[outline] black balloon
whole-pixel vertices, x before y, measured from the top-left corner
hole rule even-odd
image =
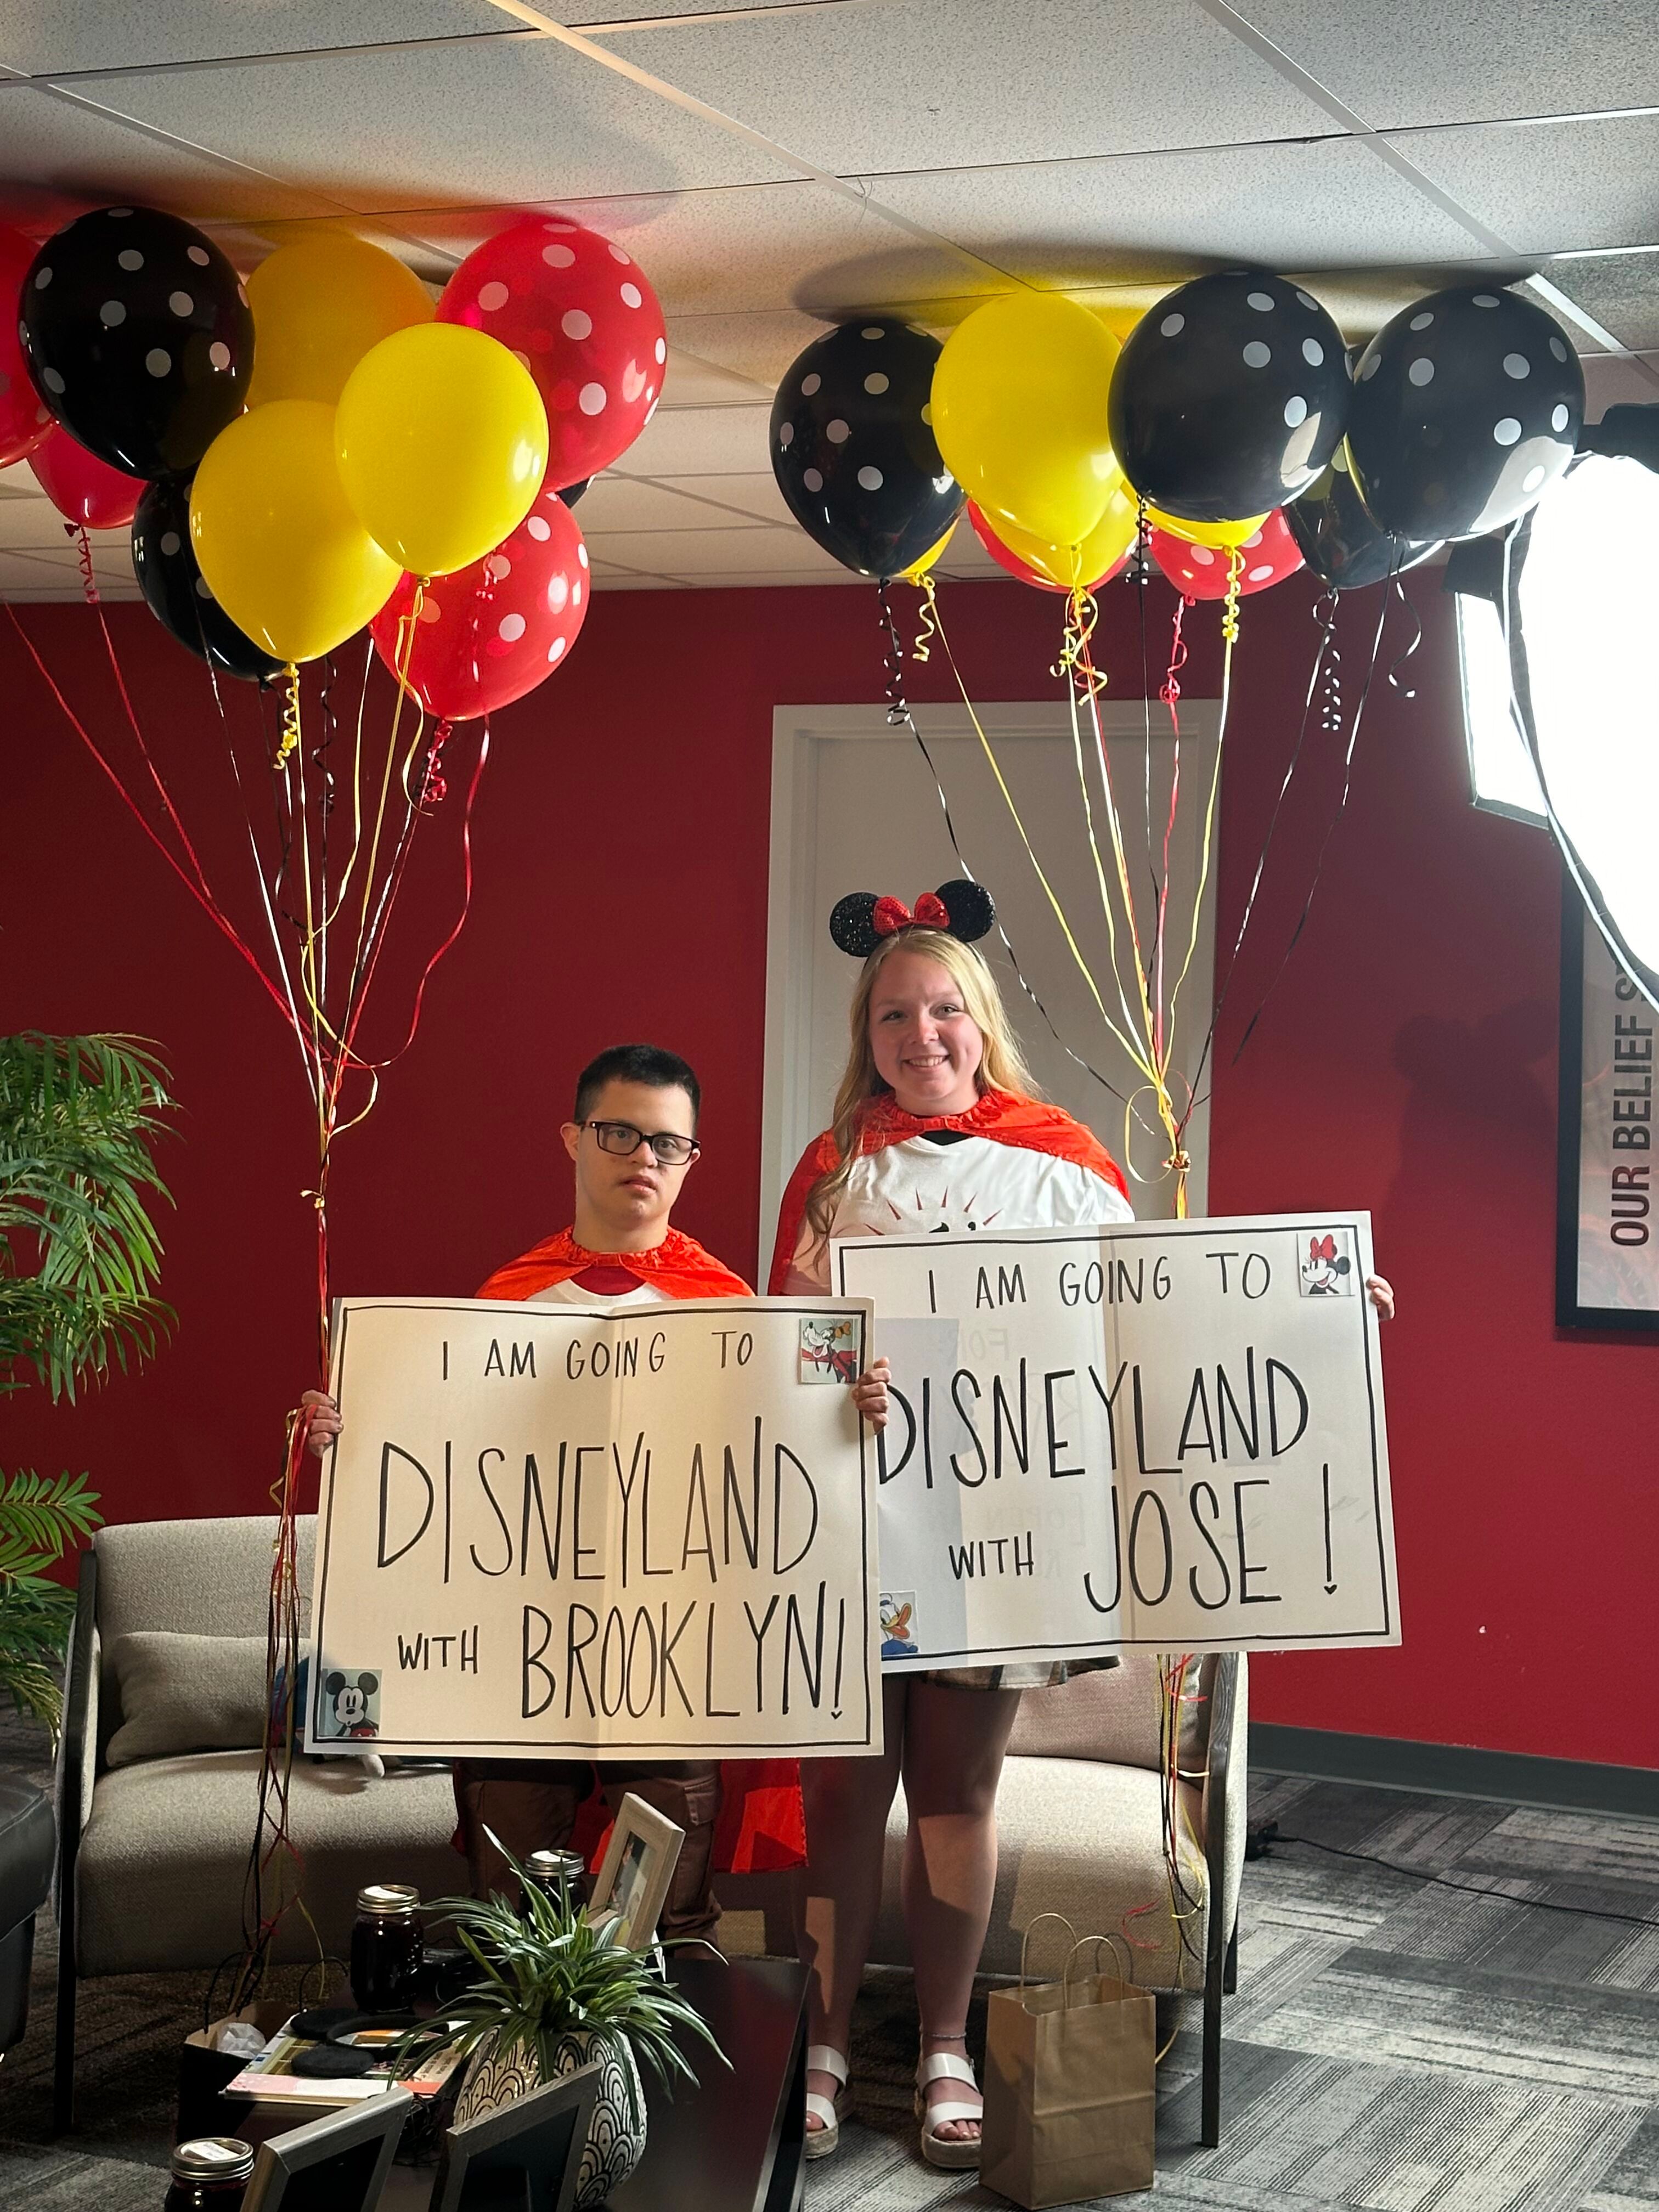
[[[932,337],[895,319],[872,317],[842,325],[802,351],[780,385],[771,415],[770,450],[776,482],[796,519],[819,544],[856,573],[884,579],[903,573],[945,535],[963,504],[963,492],[943,464],[931,425],[931,381],[941,347]]]
[[[578,480],[569,484],[558,488],[557,495],[568,507],[574,508],[591,483],[591,477]]]
[[[1310,569],[1334,589],[1359,588],[1384,580],[1425,561],[1438,550],[1438,542],[1399,538],[1380,531],[1366,512],[1349,473],[1346,450],[1340,447],[1330,465],[1297,500],[1283,509],[1285,521]]]
[[[87,214],[47,240],[31,266],[21,296],[21,337],[32,378],[58,421],[95,456],[130,474],[155,478],[193,471],[217,433],[241,412],[253,361],[253,322],[234,269],[220,250],[194,226],[169,215],[144,208],[113,208]]]
[[[1524,513],[1573,458],[1583,419],[1584,389],[1580,363],[1559,325],[1542,309],[1513,292],[1486,286],[1457,286],[1431,295],[1402,310],[1370,342],[1355,374],[1348,441],[1354,481],[1375,523],[1382,530],[1407,538],[1453,539],[1484,534]]]
[[[1194,280],[1168,295],[1144,316],[1123,346],[1109,397],[1113,448],[1132,488],[1153,507],[1197,522],[1241,519],[1272,510],[1298,496],[1329,461],[1346,428],[1350,390],[1341,334],[1314,296],[1275,275],[1249,270],[1220,272]]]
[[[131,527],[131,549],[135,574],[149,609],[173,637],[217,670],[245,680],[266,681],[281,672],[283,665],[264,653],[232,622],[210,592],[193,555],[189,523],[190,489],[185,479],[153,483],[142,497]]]

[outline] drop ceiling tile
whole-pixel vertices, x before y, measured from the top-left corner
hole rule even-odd
[[[769,568],[744,573],[715,574],[696,573],[678,576],[673,580],[678,587],[700,590],[726,589],[816,588],[824,586],[862,584],[869,589],[868,579],[860,577],[836,563],[826,569],[805,571],[783,568]]]
[[[580,501],[577,514],[586,536],[602,539],[614,533],[716,530],[751,526],[754,516],[639,477],[606,475],[592,483]]]
[[[0,85],[0,191],[9,222],[45,235],[88,207],[131,199],[149,200],[189,218],[326,216],[334,210],[329,202],[289,176],[270,175],[273,138],[250,129],[242,165],[216,161],[197,147],[161,141],[103,109],[22,84]]]
[[[692,115],[550,39],[469,39],[422,47],[134,76],[97,88],[114,109],[225,154],[305,179],[317,190],[364,212],[472,204],[547,203],[774,179],[790,170],[732,133]]]
[[[765,473],[690,475],[665,481],[670,488],[696,495],[750,520],[758,520],[793,529],[798,527],[769,467]]]
[[[669,357],[656,419],[679,409],[723,410],[757,404],[763,397],[769,405],[770,386],[704,361],[683,345],[675,343],[671,331]]]
[[[0,502],[0,548],[9,550],[36,550],[55,555],[69,550],[62,518],[48,500],[43,496],[32,499],[16,498]]]
[[[1252,23],[1375,127],[1578,112],[1659,103],[1659,57],[1651,0],[1462,0],[1453,9],[1440,0],[1390,0],[1385,8],[1332,5],[1330,0],[1249,0],[1244,10]]]
[[[645,23],[655,27],[659,18],[672,17],[690,24],[699,15],[724,12],[736,5],[785,8],[794,6],[843,7],[873,4],[873,0],[579,0],[580,21],[574,14],[568,21],[571,28],[605,37]]]
[[[241,0],[230,8],[219,0],[167,0],[167,4],[137,5],[133,0],[79,0],[68,8],[58,0],[11,0],[0,20],[0,66],[32,74],[121,69],[394,41],[501,33],[509,21],[483,0]]]
[[[1183,144],[1213,144],[1331,131],[1330,118],[1190,0],[1134,9],[1109,0],[887,0],[887,5],[779,11],[742,20],[617,34],[605,42],[620,55],[824,168],[842,174],[927,169],[962,161],[1017,161]]]
[[[809,344],[826,334],[829,325],[805,313],[787,313],[675,318],[667,323],[671,346],[678,346],[700,361],[745,381],[753,392],[770,396],[793,360]]]
[[[1633,351],[1659,349],[1659,250],[1644,253],[1616,254],[1547,263],[1540,273],[1598,320],[1612,335]]]
[[[1622,403],[1651,404],[1659,400],[1659,349],[1632,356],[1600,355],[1584,359],[1587,394],[1586,413],[1589,419],[1598,419],[1607,406]]]
[[[769,399],[766,404],[731,406],[661,407],[615,466],[619,474],[671,479],[702,474],[755,473],[769,468]],[[670,356],[671,386],[674,356]]]
[[[593,549],[596,558],[612,560],[631,568],[676,574],[758,573],[780,562],[799,570],[836,566],[828,556],[818,556],[805,533],[757,526],[750,528],[614,532],[595,536]]]
[[[1000,280],[954,248],[920,238],[866,204],[817,180],[797,180],[722,189],[558,202],[562,211],[623,244],[646,270],[668,316],[795,308],[830,315],[901,306],[920,300],[997,288]],[[463,206],[411,219],[409,228],[458,258],[485,237],[540,208]]]
[[[1024,282],[1069,289],[1128,280],[1170,287],[1203,270],[1245,259],[1278,269],[1441,258],[1470,252],[1470,234],[1388,167],[1359,141],[1329,139],[1293,145],[1154,155],[1010,167],[941,170],[930,175],[872,179],[875,196]]]
[[[1659,206],[1652,181],[1659,163],[1659,115],[1521,126],[1504,125],[1390,134],[1390,143],[1519,253],[1533,255],[1583,248],[1642,245],[1659,241]]]

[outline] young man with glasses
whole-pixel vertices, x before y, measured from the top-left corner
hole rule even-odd
[[[641,1044],[612,1047],[592,1060],[579,1078],[573,1116],[561,1132],[574,1168],[575,1200],[573,1224],[490,1275],[477,1297],[559,1304],[649,1304],[668,1299],[751,1296],[748,1285],[670,1222],[685,1174],[698,1157],[699,1081],[687,1061],[659,1047]],[[486,1829],[524,1861],[533,1850],[568,1846],[593,1784],[593,1765],[584,1760],[457,1760],[453,1772],[462,1843],[475,1895],[507,1890],[510,1879]],[[598,1768],[600,1790],[612,1814],[631,1790],[686,1832],[659,1927],[664,1936],[710,1936],[720,1914],[709,1880],[722,1794],[720,1765],[696,1760],[679,1762],[605,1761]],[[742,1870],[799,1862],[804,1838],[798,1793],[790,1771],[765,1762],[726,1769],[732,1804],[721,1827],[722,1860]],[[320,1457],[341,1429],[340,1414],[330,1399],[309,1391],[310,1443]]]

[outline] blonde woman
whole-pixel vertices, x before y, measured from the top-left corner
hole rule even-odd
[[[830,922],[836,944],[865,962],[850,1010],[850,1052],[830,1129],[809,1146],[785,1194],[769,1287],[775,1294],[827,1291],[831,1237],[1098,1224],[1132,1218],[1122,1174],[1089,1129],[1036,1097],[991,971],[975,945],[995,919],[989,895],[977,884],[954,881],[918,898],[914,911],[895,898],[858,893],[839,902]],[[878,1911],[886,1817],[901,1775],[909,1817],[901,1886],[922,2030],[916,2093],[923,2155],[935,2166],[965,2168],[979,2162],[981,2097],[963,2051],[967,2008],[990,1914],[996,1867],[995,1793],[1022,1688],[1046,1686],[1110,1659],[886,1675],[883,1757],[803,1761],[808,1856],[799,1917],[800,1957],[811,1972],[807,2156],[821,2158],[835,2148],[842,2104],[852,2012]],[[861,1411],[884,1421],[886,1363],[878,1361],[860,1393]],[[1376,1303],[1390,1310],[1389,1286],[1372,1278]]]

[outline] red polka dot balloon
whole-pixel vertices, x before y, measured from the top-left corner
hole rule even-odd
[[[53,418],[31,380],[19,336],[20,300],[24,280],[38,251],[35,242],[8,227],[0,226],[0,467],[11,464],[38,448],[53,427]]]
[[[412,642],[405,624],[416,596],[416,579],[405,574],[369,628],[380,658],[396,673],[400,647],[408,655],[404,680],[428,713],[448,721],[463,720],[493,712],[528,693],[566,659],[585,620],[591,587],[586,552],[575,517],[554,490],[544,488],[527,517],[496,550],[475,564],[431,581],[424,591]]]
[[[1183,596],[1192,599],[1218,600],[1226,597],[1230,556],[1225,550],[1190,544],[1154,526],[1149,533],[1150,550],[1158,568]],[[1304,557],[1279,510],[1274,510],[1241,547],[1244,563],[1238,587],[1243,597],[1278,584],[1304,565]]]
[[[550,434],[547,484],[557,489],[603,471],[632,444],[654,410],[664,382],[666,347],[661,307],[641,269],[619,245],[561,216],[527,220],[483,243],[460,264],[441,295],[437,319],[484,331],[517,354],[537,383],[547,410]]]

